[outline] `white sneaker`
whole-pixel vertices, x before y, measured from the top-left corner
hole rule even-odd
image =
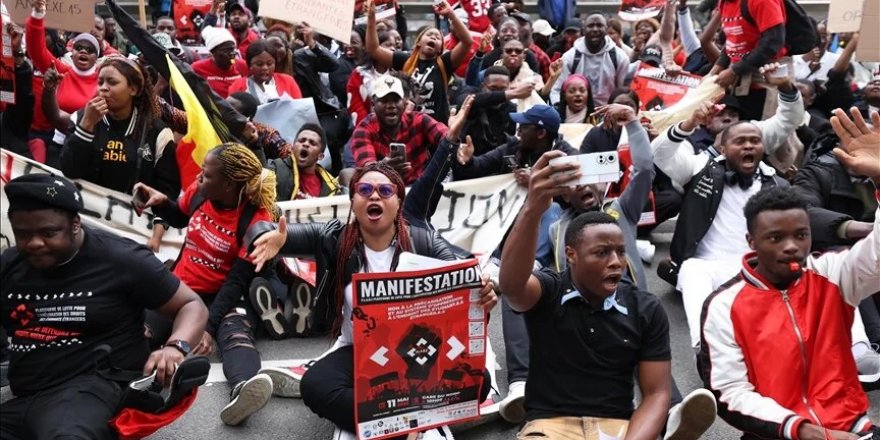
[[[336,427],[332,436],[332,440],[357,440],[357,436],[354,434]]]
[[[670,409],[666,427],[666,434],[663,440],[696,440],[714,423],[717,412],[715,396],[709,391],[701,388],[692,392],[679,404]]]
[[[859,376],[860,383],[873,383],[880,380],[880,354],[871,347],[855,359]]]
[[[267,374],[258,374],[247,381],[237,384],[232,392],[232,400],[221,411],[220,418],[226,425],[235,426],[241,423],[264,406],[272,396],[273,388],[272,380]]]
[[[526,381],[518,381],[510,384],[508,394],[500,404],[499,413],[503,419],[511,423],[518,424],[525,420],[525,412],[524,405],[525,389]]]
[[[300,382],[305,371],[304,366],[296,366],[292,367],[265,367],[258,372],[266,375],[271,378],[273,385],[273,395],[278,397],[297,398],[301,398],[300,387]]]
[[[651,264],[657,247],[647,240],[636,240],[637,249],[639,254],[642,261],[648,264]]]

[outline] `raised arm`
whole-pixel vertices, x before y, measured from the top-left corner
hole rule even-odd
[[[690,118],[663,131],[652,143],[654,163],[662,171],[669,176],[672,181],[683,187],[709,162],[709,156],[704,154],[694,154],[692,147],[686,138],[692,134],[698,127],[706,121],[714,111],[712,101],[704,103],[692,114]]]
[[[451,59],[452,63],[451,70],[456,69],[460,64],[464,62],[473,43],[472,37],[466,25],[454,14],[450,4],[443,0],[434,7],[436,13],[447,18],[450,22],[452,28],[452,32],[458,41],[451,51]]]
[[[721,49],[716,46],[714,42],[718,29],[720,28],[721,18],[719,11],[714,10],[710,20],[704,28],[700,36],[700,45],[709,63],[715,63],[721,55]]]
[[[32,61],[36,71],[44,72],[58,60],[52,54],[46,46],[45,31],[46,0],[36,0],[33,5],[33,9],[30,16],[26,21],[26,29],[25,33],[26,51],[28,56]]]
[[[677,20],[679,28],[681,42],[684,47],[687,57],[701,47],[700,40],[697,35],[695,30],[689,8],[687,4],[687,0],[678,0],[677,15]]]
[[[65,112],[60,109],[57,101],[57,88],[63,78],[63,76],[57,72],[53,66],[45,71],[43,78],[43,87],[41,104],[41,108],[47,119],[55,129],[67,135],[70,128],[71,120],[70,114]]]
[[[549,165],[550,159],[565,156],[561,151],[553,150],[542,155],[533,168],[529,185],[529,194],[510,232],[502,252],[498,286],[513,310],[525,312],[533,308],[539,301],[543,293],[540,283],[536,277],[531,274],[536,253],[538,229],[542,215],[550,207],[553,198],[562,194],[567,190],[566,184],[577,180],[580,176],[578,165],[573,163]],[[560,174],[568,171],[568,175]]]
[[[848,43],[840,54],[832,69],[836,72],[846,72],[849,68],[854,53],[858,45],[859,33],[855,32],[852,36]]]
[[[778,97],[778,107],[773,117],[763,121],[755,121],[756,125],[762,130],[763,141],[766,154],[778,156],[786,153],[777,151],[779,148],[804,120],[804,105],[798,89],[794,86],[789,76],[776,76],[775,72],[782,66],[777,63],[770,63],[761,67],[759,72],[763,74],[768,84],[776,86],[779,92]]]
[[[619,203],[624,214],[630,223],[634,225],[638,224],[643,209],[648,199],[652,187],[655,171],[654,173],[653,157],[647,132],[636,117],[634,110],[629,106],[617,104],[611,104],[601,108],[595,113],[605,113],[605,120],[618,124],[626,129],[629,143],[633,169],[630,181],[619,198]]]
[[[366,46],[366,50],[376,63],[384,67],[392,68],[393,60],[393,51],[387,48],[380,46],[378,39],[378,34],[376,28],[376,10],[373,0],[365,0],[364,5],[365,11],[367,15]]]

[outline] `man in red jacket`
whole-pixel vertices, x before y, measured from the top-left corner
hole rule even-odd
[[[744,256],[742,272],[720,288],[707,299],[702,312],[702,343],[698,363],[705,385],[717,396],[719,415],[727,422],[745,433],[744,438],[780,438],[798,440],[857,440],[866,431],[880,433],[866,416],[870,403],[861,387],[851,351],[850,330],[859,301],[875,293],[880,285],[880,215],[876,216],[872,232],[848,251],[810,256],[811,232],[806,202],[794,193],[778,187],[760,192],[751,198],[744,209],[748,227],[747,239],[752,252]],[[841,141],[841,148],[835,149],[836,156],[853,174],[869,176],[877,187],[880,177],[880,113],[872,112],[873,128],[869,128],[857,110],[853,107],[851,120],[841,109],[835,110],[832,124]]]

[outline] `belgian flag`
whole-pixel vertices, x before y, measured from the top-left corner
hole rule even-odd
[[[247,121],[245,117],[237,112],[209,87],[208,83],[192,71],[189,65],[180,60],[161,45],[130,15],[126,12],[113,0],[106,0],[106,4],[118,25],[132,43],[138,47],[147,61],[160,75],[166,79],[182,101],[187,115],[187,132],[178,144],[176,155],[183,189],[187,187],[198,177],[204,158],[208,152],[220,144],[228,142],[240,142],[235,135],[242,132]]]

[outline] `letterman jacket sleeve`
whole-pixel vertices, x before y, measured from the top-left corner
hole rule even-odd
[[[73,133],[67,137],[61,151],[61,170],[65,176],[72,179],[76,179],[80,178],[88,180],[94,180],[99,152],[98,147],[94,146],[95,133],[87,131],[77,124]],[[100,129],[100,123],[95,129]]]
[[[798,426],[808,420],[783,407],[773,399],[763,396],[755,391],[753,384],[749,382],[748,369],[743,353],[737,341],[731,318],[732,305],[742,285],[741,281],[728,288],[719,291],[708,298],[702,313],[702,332],[700,350],[698,358],[698,369],[706,388],[714,394],[718,404],[718,415],[734,428],[761,438],[782,438],[791,440],[796,439]]]
[[[837,286],[845,301],[853,307],[857,307],[862,300],[877,292],[877,286],[880,286],[880,208],[877,209],[872,232],[852,246],[848,252],[828,253],[817,258],[808,260],[808,268],[811,264],[816,272],[824,276]],[[874,195],[880,200],[880,189]]]
[[[676,124],[660,134],[651,144],[654,157],[654,164],[668,176],[676,184],[683,187],[707,165],[710,156],[702,153],[694,154],[692,145],[685,139],[694,133],[681,130],[680,124]]]
[[[797,128],[803,123],[804,117],[804,109],[802,97],[796,88],[793,93],[779,92],[778,101],[778,106],[774,116],[764,121],[750,121],[761,129],[763,142],[766,156],[776,155],[778,149]]]

